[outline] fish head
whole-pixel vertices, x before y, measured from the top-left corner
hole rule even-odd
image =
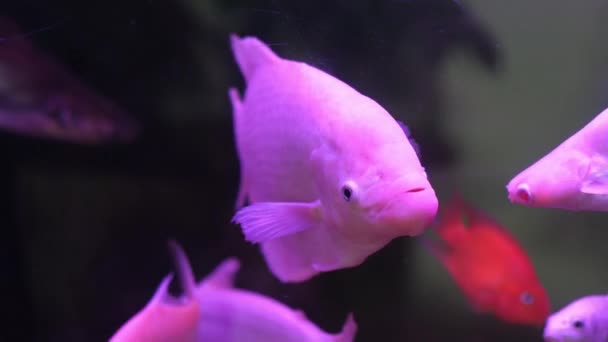
[[[508,183],[507,188],[509,200],[513,203],[534,207],[577,209],[582,199],[580,189],[590,169],[590,161],[587,156],[575,149],[565,149],[557,149],[530,166],[515,177]]]
[[[332,157],[323,167],[324,185],[321,190],[323,203],[329,203],[336,226],[347,227],[349,231],[364,232],[368,237],[370,232],[385,239],[400,236],[415,236],[421,234],[434,218],[438,208],[438,202],[433,188],[411,145],[407,145],[408,149],[383,146],[365,154],[338,154],[340,157]]]
[[[509,286],[501,289],[499,296],[497,311],[497,315],[502,319],[508,322],[516,324],[533,325],[542,326],[545,322],[550,313],[550,302],[546,291],[539,281],[535,279],[528,281],[516,281],[512,278],[508,280]]]
[[[544,330],[543,335],[545,342],[572,342],[599,341],[595,335],[600,330],[605,330],[605,327],[597,327],[593,318],[595,314],[603,309],[597,305],[606,300],[604,296],[587,296],[573,302],[552,315],[547,319]]]
[[[131,142],[139,132],[139,125],[124,110],[108,100],[92,94],[85,96],[74,94],[65,93],[60,95],[50,96],[39,117],[32,129],[39,131],[39,135],[61,140],[79,143],[94,144],[105,143],[113,141],[120,142]]]

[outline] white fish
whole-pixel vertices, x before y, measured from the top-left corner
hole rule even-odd
[[[172,244],[178,270],[185,288],[183,297],[178,299],[170,297],[167,291],[171,276],[166,277],[149,304],[125,324],[112,338],[109,342],[151,341],[184,342],[305,342],[353,342],[357,327],[353,315],[349,314],[341,333],[333,334],[324,332],[306,318],[302,311],[295,310],[269,297],[233,287],[234,277],[239,268],[239,262],[234,258],[228,258],[197,285],[193,283],[192,271],[186,255],[176,242]]]
[[[420,235],[435,217],[438,204],[436,196],[415,151],[399,123],[377,103],[331,75],[304,63],[280,58],[266,45],[254,37],[241,38],[231,35],[232,50],[246,82],[245,97],[241,100],[236,89],[230,89],[229,93],[233,108],[234,132],[241,168],[241,182],[234,221],[240,224],[247,241],[260,244],[270,270],[283,282],[304,281],[322,272],[356,266],[396,237]],[[241,209],[247,199],[252,204]]]
[[[576,300],[552,315],[548,319],[543,334],[545,342],[604,342],[608,341],[608,296],[604,295],[589,295]]]
[[[605,140],[608,135],[608,109],[605,109],[585,126],[566,140],[545,156],[514,177],[507,186],[509,198],[512,202],[533,207],[557,208],[571,210],[608,211],[608,145]]]

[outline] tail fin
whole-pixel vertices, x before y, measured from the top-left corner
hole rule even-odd
[[[351,312],[347,317],[347,318],[341,332],[335,335],[335,342],[353,342],[358,328],[356,323],[354,319],[354,316]]]
[[[232,50],[237,63],[246,81],[249,81],[256,69],[260,67],[261,65],[273,63],[279,61],[280,59],[268,46],[258,39],[254,37],[245,37],[241,38],[234,34],[230,34],[230,41]]]
[[[191,299],[195,297],[196,286],[194,277],[192,269],[189,260],[182,247],[174,240],[169,240],[168,244],[169,248],[174,260],[177,274],[180,280],[181,286],[186,298]]]

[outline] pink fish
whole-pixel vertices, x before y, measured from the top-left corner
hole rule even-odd
[[[396,237],[420,235],[436,215],[438,203],[434,191],[411,143],[398,122],[377,103],[336,78],[307,64],[280,58],[266,45],[254,37],[241,38],[231,35],[232,50],[247,84],[244,99],[240,99],[237,89],[230,89],[229,94],[232,102],[235,138],[241,166],[241,182],[234,221],[240,224],[247,242],[259,243],[271,271],[283,282],[304,281],[322,272],[356,266]],[[241,209],[248,198],[250,205]]]
[[[349,314],[341,333],[327,334],[306,318],[302,311],[295,310],[269,297],[233,287],[234,277],[239,268],[239,262],[234,258],[229,258],[224,261],[194,288],[191,268],[186,256],[178,245],[174,244],[179,273],[186,288],[184,298],[168,298],[167,288],[170,280],[170,276],[165,279],[153,299],[144,309],[125,324],[110,341],[115,342],[125,341],[224,342],[281,342],[285,341],[296,342],[353,342],[357,327],[353,315]]]
[[[171,242],[170,247],[173,253],[184,294],[181,298],[173,298],[168,291],[172,275],[165,277],[149,303],[138,313],[121,327],[110,340],[110,342],[134,342],[138,341],[161,342],[194,342],[198,341],[198,330],[200,318],[200,303],[196,295],[196,287],[193,274],[187,257],[182,248],[175,242]]]
[[[585,126],[558,146],[552,151],[512,179],[507,186],[509,198],[512,202],[533,207],[557,208],[571,210],[608,211],[608,146],[605,141],[608,134],[608,109],[606,109]]]

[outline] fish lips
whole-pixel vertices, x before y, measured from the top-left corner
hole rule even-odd
[[[391,235],[402,236],[416,236],[422,234],[426,228],[431,224],[435,217],[438,209],[438,200],[433,188],[429,185],[425,186],[412,187],[393,196],[393,200],[389,201],[386,206],[382,207],[376,214],[377,223],[388,230]]]

